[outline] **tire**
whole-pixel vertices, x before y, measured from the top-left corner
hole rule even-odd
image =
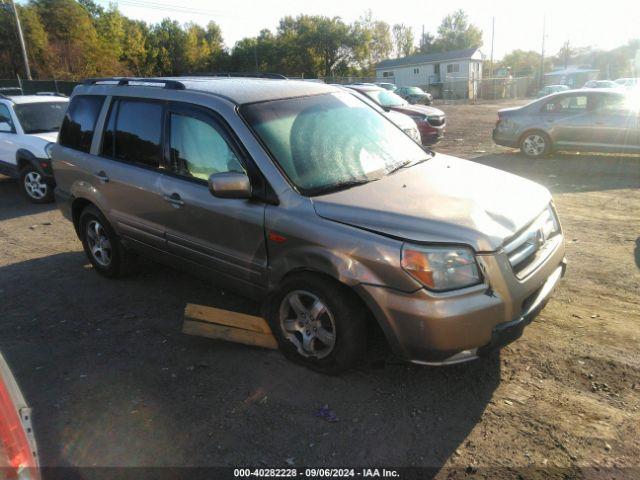
[[[29,165],[20,170],[20,179],[22,192],[29,201],[36,204],[50,203],[54,200],[53,185],[50,181],[46,180],[41,172],[36,167]]]
[[[523,154],[529,158],[534,158],[536,159],[545,157],[549,155],[551,151],[551,141],[548,135],[541,131],[531,131],[525,133],[522,137],[520,143],[520,149]]]
[[[135,254],[125,248],[109,223],[101,212],[94,205],[89,205],[82,211],[79,221],[79,231],[84,250],[90,262],[96,271],[105,277],[114,278],[127,276],[133,271],[136,259]]]
[[[306,273],[292,276],[284,281],[276,294],[271,297],[268,307],[267,318],[281,350],[287,358],[318,372],[334,375],[350,369],[363,357],[366,347],[366,322],[367,310],[347,288],[328,277]]]

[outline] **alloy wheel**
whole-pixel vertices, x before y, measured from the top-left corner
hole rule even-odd
[[[98,220],[91,220],[87,223],[86,232],[86,237],[89,249],[95,261],[100,265],[107,268],[110,264],[112,259],[112,246],[104,228]]]
[[[35,171],[30,171],[25,175],[24,180],[24,184],[25,190],[30,197],[36,200],[41,200],[47,195],[49,187],[42,177],[41,174]]]
[[[538,134],[530,134],[524,139],[523,144],[523,149],[525,153],[529,156],[539,156],[543,154],[546,148],[546,142],[545,138]]]
[[[329,355],[334,350],[336,339],[336,330],[334,317],[326,304],[310,291],[296,290],[287,294],[281,302],[279,312],[279,321],[284,336],[295,345],[300,355],[309,358],[321,359]]]

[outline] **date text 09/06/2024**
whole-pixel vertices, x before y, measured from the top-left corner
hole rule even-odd
[[[289,468],[269,468],[247,469],[234,469],[234,477],[239,478],[247,477],[248,478],[295,478],[299,477],[310,478],[355,478],[359,477],[366,478],[399,478],[398,472],[392,469],[378,468],[364,468],[360,469],[346,468],[307,468],[303,469]]]

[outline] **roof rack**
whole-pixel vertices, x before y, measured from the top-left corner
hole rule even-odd
[[[137,83],[146,84],[141,86],[153,86],[148,84],[164,85],[162,87],[168,89],[181,90],[185,89],[185,85],[180,81],[158,78],[123,77],[105,77],[103,78],[92,78],[84,80],[82,84],[87,86],[110,82],[114,82],[118,86],[125,86]]]
[[[36,92],[35,95],[40,96],[51,96],[62,97],[66,97],[68,96],[64,94],[59,92],[54,92],[42,91],[40,92]]]
[[[288,79],[285,75],[276,73],[266,73],[258,72],[254,73],[238,72],[216,72],[212,73],[204,73],[186,74],[180,76],[205,77],[220,77],[243,78],[254,78],[277,79]]]

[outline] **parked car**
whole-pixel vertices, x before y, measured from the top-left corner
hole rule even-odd
[[[620,78],[614,81],[619,86],[630,88],[634,88],[640,85],[640,78]]]
[[[290,358],[322,372],[334,373],[353,365],[364,352],[369,322],[377,322],[397,355],[420,364],[449,364],[472,360],[519,337],[525,327],[543,307],[565,270],[563,234],[548,190],[541,185],[495,169],[423,149],[360,97],[338,87],[294,80],[180,78],[92,80],[76,88],[52,154],[59,208],[73,223],[94,270],[110,278],[127,273],[137,252],[205,276],[229,288],[264,302],[263,311],[283,352]]]
[[[400,87],[396,89],[393,92],[406,100],[409,104],[418,104],[431,105],[433,101],[433,96],[429,93],[424,91],[418,87]]]
[[[377,82],[374,84],[389,91],[394,91],[398,88],[397,87],[396,85],[392,83],[382,82]]]
[[[48,149],[56,140],[68,103],[67,98],[49,94],[37,94],[39,95],[10,96],[0,95],[0,173],[20,180],[21,189],[30,201],[36,203],[45,203],[53,201],[53,189],[55,185]]]
[[[549,85],[542,88],[542,89],[537,92],[536,97],[539,98],[555,93],[569,90],[569,87],[565,85]]]
[[[618,88],[621,86],[620,85],[613,81],[607,80],[593,80],[586,82],[583,88]]]
[[[640,152],[640,118],[638,114],[638,103],[633,96],[615,90],[595,89],[584,89],[555,94],[533,102],[525,106],[500,110],[498,114],[498,121],[493,132],[493,139],[497,144],[509,147],[520,148],[525,155],[534,158],[544,157],[555,149],[564,149],[600,152]]]
[[[444,136],[446,124],[446,118],[444,112],[434,107],[422,105],[412,105],[402,98],[394,93],[376,86],[375,87],[352,85],[349,87],[365,95],[384,109],[390,112],[395,112],[410,116],[417,126],[420,135],[419,142],[424,145],[432,145],[440,141]]]

